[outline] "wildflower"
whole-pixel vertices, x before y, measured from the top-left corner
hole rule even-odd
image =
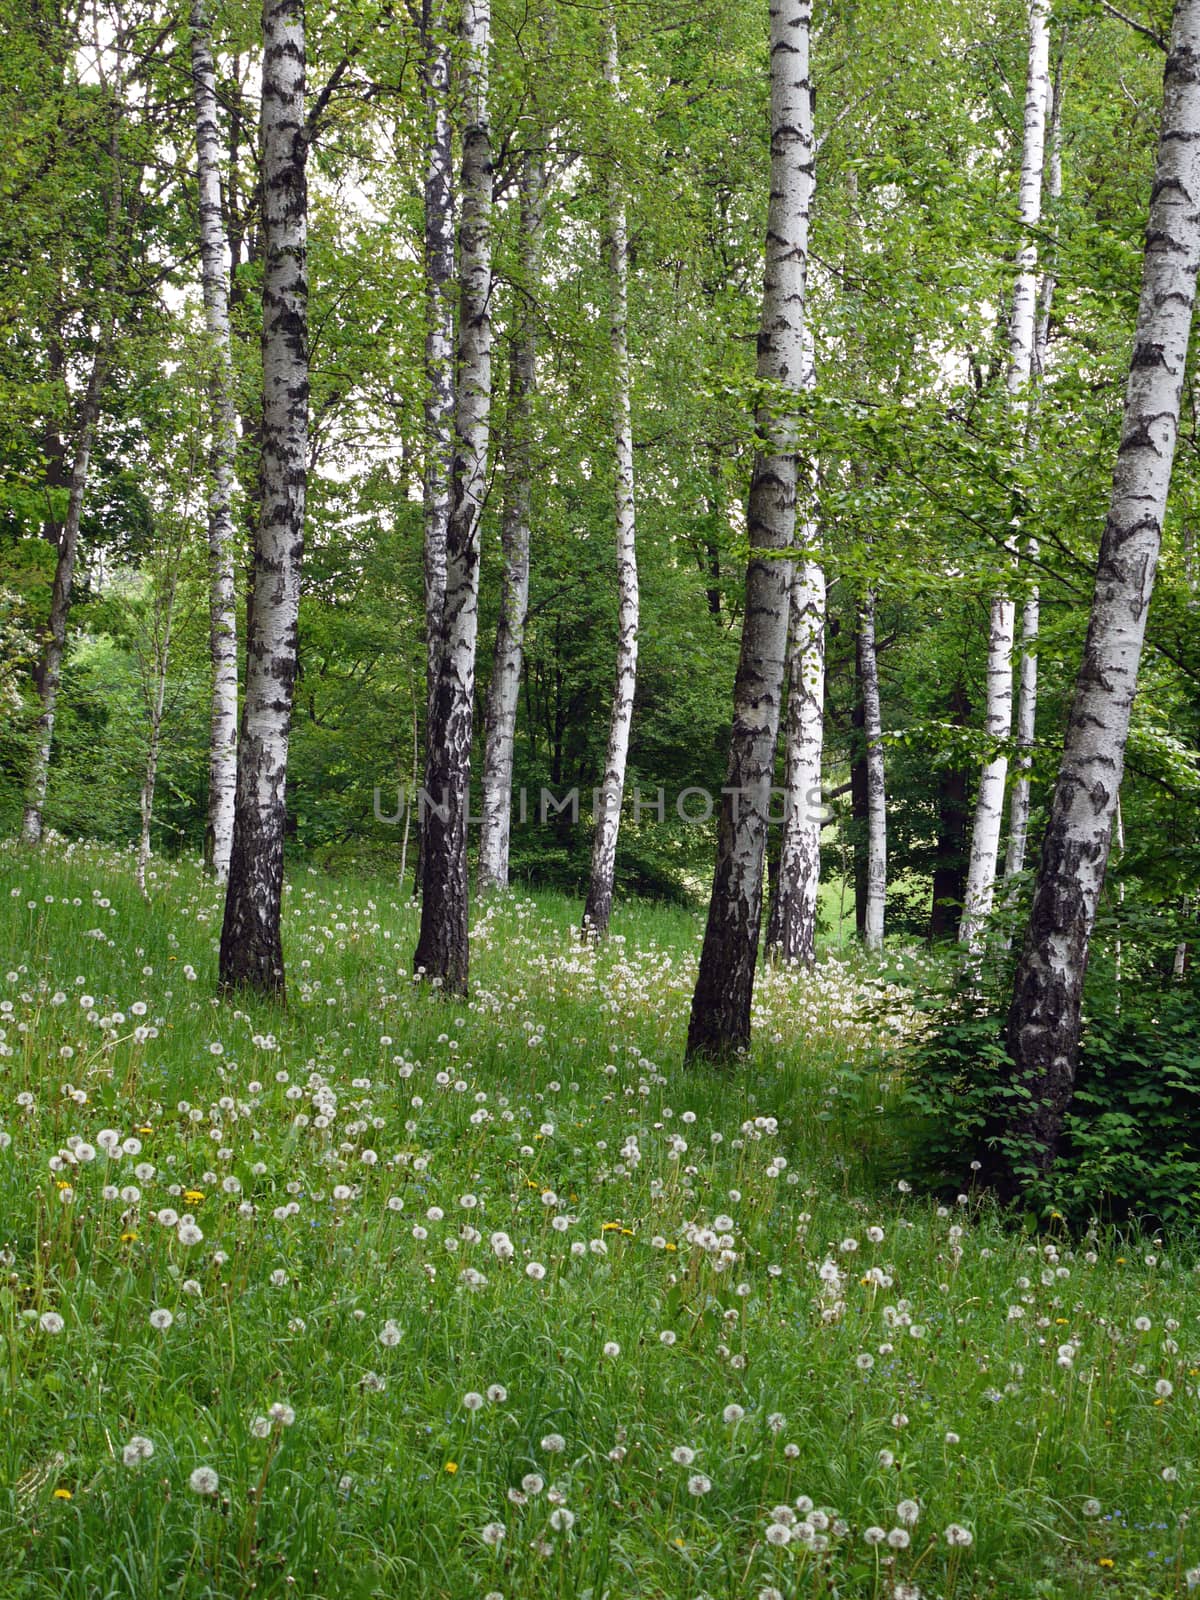
[[[464,1408],[471,1412],[476,1411],[482,1407],[484,1403],[484,1398],[482,1394],[474,1391],[469,1391],[464,1396],[462,1402]]]
[[[62,1332],[65,1326],[64,1318],[58,1313],[53,1311],[46,1311],[39,1317],[39,1324],[42,1330],[48,1334],[56,1335]]]
[[[399,1327],[393,1319],[388,1319],[379,1335],[379,1341],[385,1348],[392,1348],[399,1344],[402,1335]]]
[[[166,1331],[171,1327],[174,1321],[173,1313],[169,1309],[163,1308],[154,1308],[149,1315],[150,1326],[159,1331]]]
[[[973,1533],[964,1526],[952,1523],[946,1527],[944,1534],[945,1540],[948,1546],[962,1548],[969,1547],[973,1542]]]
[[[735,1425],[745,1418],[745,1410],[740,1404],[732,1403],[723,1408],[723,1419],[726,1424]]]
[[[564,1452],[566,1445],[565,1440],[561,1434],[555,1433],[549,1433],[540,1440],[542,1450],[551,1454]]]
[[[549,1515],[550,1526],[556,1531],[570,1531],[575,1521],[575,1514],[565,1507],[558,1507]]]
[[[712,1487],[711,1481],[706,1475],[697,1473],[689,1477],[687,1484],[688,1492],[694,1497],[701,1497],[709,1493]]]
[[[675,1463],[684,1466],[689,1466],[695,1461],[695,1451],[687,1446],[681,1445],[674,1448],[671,1453],[672,1459]]]
[[[1094,1498],[1089,1498],[1084,1501],[1081,1509],[1083,1517],[1094,1518],[1098,1517],[1101,1513],[1102,1508],[1099,1500]]]
[[[865,1529],[863,1534],[864,1542],[871,1547],[875,1547],[883,1543],[886,1538],[886,1530],[876,1524]]]
[[[443,1468],[444,1472],[451,1475],[456,1474],[458,1470],[458,1466],[457,1462],[450,1460],[445,1463]]]
[[[621,1347],[616,1341],[608,1340],[603,1346],[603,1354],[609,1358],[615,1358],[620,1355]]]
[[[545,1485],[543,1477],[536,1473],[528,1473],[523,1476],[521,1482],[521,1488],[526,1495],[533,1496],[540,1494]]]
[[[58,1487],[53,1492],[52,1498],[59,1500],[70,1501],[73,1497],[73,1492],[63,1487]]]
[[[908,1527],[914,1526],[919,1517],[919,1504],[913,1499],[904,1499],[898,1504],[896,1513],[898,1521]]]
[[[487,1387],[486,1396],[489,1402],[497,1404],[503,1404],[507,1399],[507,1389],[501,1384],[495,1383]]]
[[[272,1420],[283,1427],[290,1427],[295,1422],[295,1411],[291,1406],[283,1402],[275,1402],[269,1408],[269,1415]]]
[[[526,1276],[535,1281],[540,1281],[544,1279],[546,1275],[546,1268],[540,1263],[536,1261],[530,1261],[525,1268]]]
[[[272,1425],[269,1417],[260,1415],[255,1417],[250,1424],[250,1432],[253,1437],[260,1439],[268,1438],[272,1430]]]
[[[133,1435],[123,1447],[122,1456],[123,1463],[126,1467],[133,1468],[150,1459],[155,1454],[155,1446],[152,1440],[145,1436],[139,1435]]]
[[[196,1494],[202,1496],[211,1496],[216,1494],[219,1486],[219,1477],[215,1469],[208,1466],[199,1466],[192,1471],[189,1478],[189,1487]]]
[[[886,1541],[889,1547],[894,1550],[904,1550],[910,1545],[910,1535],[907,1529],[902,1527],[897,1527],[889,1531],[886,1537]]]
[[[497,1548],[505,1536],[507,1531],[504,1523],[497,1521],[488,1522],[482,1529],[480,1535],[484,1544],[493,1548]]]
[[[787,1525],[777,1522],[772,1522],[767,1526],[764,1536],[767,1544],[777,1547],[782,1547],[788,1544],[791,1538],[791,1530]]]

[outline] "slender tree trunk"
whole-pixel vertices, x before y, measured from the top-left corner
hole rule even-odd
[[[545,177],[542,155],[531,150],[524,157],[519,187],[522,271],[521,305],[511,347],[506,496],[501,533],[504,564],[499,614],[486,707],[478,886],[481,893],[508,886],[514,746],[529,592],[530,517],[533,469],[533,407],[537,384],[536,313],[532,301],[540,276]]]
[[[790,603],[788,685],[785,767],[785,808],[777,887],[772,900],[766,935],[767,950],[785,961],[811,963],[816,960],[816,934],[820,872],[820,843],[824,813],[821,789],[824,718],[825,619],[826,584],[823,568],[809,555],[794,563]],[[807,532],[807,543],[815,543],[814,525]]]
[[[488,111],[488,65],[491,0],[464,0],[461,26],[465,55],[467,120],[463,135],[462,202],[459,249],[461,287],[452,500],[446,543],[446,587],[437,685],[429,728],[429,805],[422,835],[422,914],[414,968],[449,993],[466,994],[469,971],[467,835],[479,583],[479,524],[485,495],[490,429],[492,331],[490,313],[491,269],[492,155]]]
[[[630,362],[628,346],[628,259],[626,211],[618,177],[614,172],[610,188],[609,235],[610,338],[614,373],[615,511],[618,594],[618,631],[616,676],[603,781],[598,795],[591,855],[590,878],[583,918],[583,934],[599,940],[607,936],[612,908],[616,854],[636,686],[640,605],[637,562]],[[615,17],[610,7],[604,76],[614,103],[620,94],[618,46]]]
[[[794,536],[798,445],[796,417],[779,404],[778,391],[799,391],[805,380],[807,357],[804,327],[809,211],[814,178],[811,84],[809,74],[811,0],[770,0],[772,146],[763,305],[758,358],[758,377],[774,385],[777,393],[757,418],[761,441],[750,488],[747,522],[751,553],[746,575],[746,603],[735,689],[729,765],[720,813],[714,881],[689,1025],[687,1056],[720,1058],[749,1045],[751,1005],[762,912],[763,866],[787,642],[791,564],[786,555]]]
[[[960,765],[942,768],[939,776],[937,806],[937,833],[932,881],[932,903],[928,941],[934,945],[956,938],[966,878],[966,846],[969,815],[968,800],[969,772]],[[968,725],[969,708],[964,681],[960,679],[955,685],[950,699],[949,710],[954,725],[961,728]]]
[[[454,371],[454,281],[455,275],[453,143],[450,109],[452,43],[447,0],[422,0],[423,91],[426,144],[426,171],[424,191],[424,243],[426,308],[423,500],[424,512],[424,590],[426,650],[426,714],[425,785],[432,794],[434,705],[442,650],[447,567],[447,530],[451,508],[454,455],[455,376]],[[414,867],[416,888],[422,884],[423,820],[419,813]]]
[[[209,742],[209,784],[205,852],[206,869],[221,883],[228,878],[236,785],[238,674],[233,506],[238,443],[236,399],[221,199],[219,137],[214,61],[204,0],[193,0],[190,23],[193,93],[196,123],[200,253],[206,328],[210,344],[210,394],[213,429],[209,467],[211,478],[208,507],[210,646],[212,681]]]
[[[1010,800],[1009,825],[1004,874],[1007,880],[1024,871],[1031,804],[1032,753],[1035,745],[1038,686],[1037,642],[1040,629],[1040,596],[1038,586],[1031,582],[1023,602],[1021,616],[1021,650],[1017,699],[1015,770]],[[1031,397],[1026,438],[1027,451],[1035,448],[1040,391],[1045,379],[1051,317],[1056,279],[1052,248],[1043,276],[1037,303]],[[1062,192],[1061,127],[1061,104],[1063,84],[1063,60],[1060,52],[1051,95],[1046,182],[1046,197],[1054,213]],[[1036,535],[1031,535],[1026,542],[1026,557],[1031,564],[1037,560],[1041,549]]]
[[[1015,603],[1006,593],[993,596],[990,610],[985,723],[991,752],[983,767],[976,804],[960,938],[976,954],[982,949],[984,927],[992,909],[1008,767],[1007,743],[1012,731],[1013,687],[1012,663],[1015,633]],[[1022,238],[1017,257],[1017,274],[1008,328],[1009,349],[1006,382],[1011,408],[1023,417],[1033,363],[1038,291],[1036,229],[1040,221],[1049,90],[1049,0],[1029,0],[1028,61],[1019,203]]]
[[[867,780],[867,880],[863,940],[868,951],[880,951],[883,945],[885,913],[887,843],[885,770],[875,626],[875,596],[869,588],[858,609],[857,642],[861,671]]]
[[[41,657],[34,676],[40,709],[27,779],[22,831],[24,842],[35,845],[41,840],[50,761],[82,515],[95,428],[98,419],[109,345],[113,331],[111,323],[93,359],[78,417],[75,450],[70,479],[67,513],[59,538],[48,625]]]
[[[1163,116],[1145,247],[1142,285],[1121,436],[1106,526],[1101,540],[1090,621],[1036,880],[1030,921],[1015,980],[1007,1034],[1015,1081],[1031,1093],[1029,1105],[1013,1114],[1008,1127],[1034,1168],[1045,1172],[1053,1164],[1074,1085],[1084,978],[1092,929],[1106,869],[1175,448],[1200,253],[1200,0],[1177,0],[1165,71]]]
[[[175,559],[167,578],[166,592],[160,603],[156,598],[153,644],[152,676],[147,697],[148,731],[147,759],[139,800],[141,828],[137,867],[137,880],[142,896],[146,897],[146,873],[151,854],[151,837],[154,802],[161,749],[167,677],[170,655],[178,577],[178,559]]]
[[[219,960],[220,985],[226,991],[246,986],[284,999],[285,985],[281,927],[287,760],[298,653],[298,619],[304,536],[308,432],[307,129],[305,119],[305,17],[303,0],[266,0],[263,16],[263,415],[260,481],[261,515],[256,537],[244,700],[239,737],[234,827]]]

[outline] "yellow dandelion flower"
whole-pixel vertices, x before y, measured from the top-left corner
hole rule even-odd
[[[64,1487],[58,1487],[53,1492],[53,1499],[69,1501],[73,1498],[73,1492]]]
[[[622,1225],[618,1222],[606,1222],[602,1224],[601,1232],[618,1231],[622,1231]]]
[[[184,1194],[184,1199],[191,1204],[198,1204],[203,1202],[205,1198],[204,1192],[194,1189],[187,1189]]]
[[[454,1461],[446,1461],[444,1468],[445,1473],[453,1475],[458,1472],[458,1464]]]
[[[1098,1567],[1105,1569],[1113,1569],[1115,1565],[1114,1559],[1107,1557],[1101,1557],[1098,1562]]]
[[[128,1231],[121,1234],[120,1241],[123,1244],[138,1242],[139,1236],[136,1231]]]

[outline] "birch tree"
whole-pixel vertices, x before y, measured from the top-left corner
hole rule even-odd
[[[1023,602],[1021,614],[1021,646],[1017,697],[1015,770],[1011,792],[1004,875],[1009,880],[1023,871],[1027,846],[1031,799],[1032,752],[1035,744],[1038,691],[1038,640],[1040,629],[1040,596],[1037,584],[1031,581]],[[1052,257],[1043,271],[1038,299],[1034,340],[1033,383],[1026,448],[1031,449],[1036,442],[1036,418],[1048,357],[1050,321],[1056,282]],[[1053,214],[1062,195],[1061,119],[1063,82],[1063,61],[1060,53],[1053,85],[1048,89],[1050,109],[1046,171],[1046,199]],[[1031,534],[1026,543],[1026,555],[1030,566],[1039,559],[1040,547],[1036,534]]]
[[[545,193],[544,155],[532,150],[524,154],[519,184],[521,255],[520,310],[511,348],[505,502],[501,532],[503,563],[500,606],[486,709],[478,883],[481,892],[508,886],[514,742],[529,596],[530,519],[533,466],[534,399],[537,386],[537,313],[532,297],[540,277]]]
[[[995,595],[990,604],[985,721],[989,755],[982,768],[976,804],[959,938],[974,951],[981,949],[983,929],[992,908],[1008,767],[1007,743],[1012,731],[1015,604],[1007,589]],[[1041,213],[1049,76],[1049,0],[1029,0],[1028,58],[1019,195],[1020,243],[1017,256],[1017,273],[1008,325],[1007,391],[1013,411],[1022,418],[1033,362],[1038,290],[1036,233]]]
[[[866,949],[877,952],[882,949],[884,936],[887,860],[886,789],[875,619],[875,594],[869,587],[857,610],[856,652],[861,686],[865,751],[867,818],[867,863],[865,909],[863,936]]]
[[[823,567],[810,554],[817,528],[811,523],[803,536],[808,551],[794,562],[790,601],[787,709],[785,720],[785,807],[778,881],[768,920],[766,939],[768,952],[787,962],[814,963],[820,872],[820,844],[824,813],[821,790],[824,712],[826,583]]]
[[[626,207],[615,165],[610,181],[608,258],[610,305],[610,340],[613,364],[616,555],[618,591],[618,631],[616,673],[603,780],[598,794],[591,857],[589,886],[583,917],[584,936],[601,939],[607,936],[612,906],[617,844],[636,687],[640,606],[637,559],[630,359],[628,345],[628,249]],[[619,53],[615,14],[609,7],[604,76],[613,103],[620,95]]]
[[[812,90],[809,72],[811,0],[770,0],[771,166],[763,298],[757,371],[766,395],[757,415],[761,441],[752,476],[747,517],[750,557],[747,570],[745,614],[735,687],[729,764],[720,813],[713,886],[688,1030],[687,1056],[721,1058],[749,1045],[751,1006],[762,910],[763,867],[787,641],[791,563],[787,556],[794,537],[797,476],[797,426],[793,397],[802,389],[807,364],[804,325],[810,207],[814,177]]]
[[[446,579],[446,543],[451,497],[454,439],[454,220],[453,147],[450,103],[452,38],[446,0],[421,0],[422,90],[425,125],[424,237],[425,293],[425,374],[423,490],[424,550],[423,554],[426,655],[426,722],[425,783],[428,791],[432,781],[434,706],[442,643]],[[419,817],[417,882],[421,877]]]
[[[228,879],[236,786],[238,669],[235,572],[234,500],[238,443],[236,393],[229,310],[229,278],[224,245],[216,82],[209,26],[204,0],[193,0],[190,19],[192,77],[197,156],[199,241],[205,321],[210,347],[210,402],[212,418],[208,520],[210,645],[212,684],[210,716],[208,810],[205,843],[205,865],[219,883]]]
[[[220,984],[225,991],[246,986],[283,999],[285,982],[281,927],[287,762],[297,658],[297,636],[307,474],[308,414],[307,124],[305,118],[306,57],[304,0],[266,0],[263,15],[264,45],[262,97],[263,314],[262,336],[263,408],[260,481],[261,509],[255,542],[244,700],[239,734],[234,825],[219,958]]]
[[[465,0],[462,16],[466,113],[463,141],[459,240],[460,303],[451,508],[446,535],[446,585],[437,683],[429,722],[428,804],[422,837],[422,908],[414,969],[450,993],[465,994],[469,973],[467,830],[478,611],[479,525],[487,484],[491,395],[491,223],[493,180],[488,104],[490,0]]]
[[[1122,424],[1108,512],[1098,557],[1089,624],[1035,884],[1031,915],[1015,979],[1007,1033],[1013,1080],[1029,1097],[1010,1113],[1007,1130],[1034,1171],[1052,1167],[1073,1089],[1088,950],[1109,854],[1175,450],[1200,254],[1200,0],[1176,0],[1165,71],[1162,120],[1144,251],[1142,283]]]

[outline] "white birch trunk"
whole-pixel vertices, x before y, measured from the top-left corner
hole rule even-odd
[[[533,466],[533,404],[537,384],[536,311],[532,303],[540,278],[545,175],[542,156],[529,151],[524,158],[520,184],[522,282],[518,327],[514,330],[511,358],[506,498],[501,533],[504,563],[500,607],[486,709],[478,886],[481,893],[508,886],[514,744],[529,593],[530,516]]]
[[[794,563],[790,602],[787,712],[785,722],[785,807],[778,882],[767,930],[767,950],[783,961],[811,963],[816,960],[816,933],[820,871],[820,844],[824,812],[821,788],[824,720],[826,586],[824,570],[812,555],[817,539],[816,525],[811,523],[802,537],[808,553]]]
[[[1032,754],[1035,745],[1038,686],[1037,642],[1040,630],[1040,594],[1036,583],[1031,582],[1021,610],[1021,649],[1017,698],[1015,770],[1011,793],[1004,877],[1009,880],[1024,870],[1030,817]],[[1036,447],[1037,417],[1047,364],[1050,321],[1056,282],[1053,249],[1042,276],[1036,314],[1031,399],[1025,448]],[[1061,127],[1062,65],[1061,57],[1051,94],[1045,195],[1053,208],[1062,195]],[[1031,564],[1037,560],[1041,549],[1036,534],[1026,540],[1026,556]]]
[[[887,845],[885,769],[875,624],[875,595],[869,589],[859,608],[857,641],[860,663],[867,773],[867,885],[863,944],[869,951],[878,952],[883,946],[885,917]]]
[[[206,866],[219,883],[228,878],[236,787],[238,672],[233,508],[238,444],[236,394],[229,310],[229,273],[226,264],[220,178],[220,157],[215,72],[204,0],[193,0],[190,22],[192,78],[196,128],[200,253],[206,329],[210,345],[210,395],[213,431],[209,465],[211,479],[208,508],[210,647],[212,682],[209,741],[209,783],[205,854]]]
[[[802,390],[807,366],[805,315],[809,217],[814,178],[812,89],[809,72],[811,0],[770,0],[772,143],[763,302],[757,374],[773,391],[757,417],[761,444],[752,475],[747,518],[750,555],[746,580],[746,603],[735,689],[729,765],[720,814],[713,886],[689,1024],[687,1057],[724,1057],[749,1045],[751,1005],[762,914],[763,870],[787,641],[791,563],[785,556],[795,534],[798,424],[785,398]]]
[[[618,629],[616,675],[603,780],[598,795],[583,930],[585,937],[606,938],[612,909],[616,854],[636,686],[640,605],[637,562],[630,362],[628,346],[628,255],[626,210],[618,176],[614,174],[610,182],[609,237],[610,342],[613,356],[616,550],[618,591]],[[610,7],[604,77],[614,104],[620,93],[618,45],[615,16]]]
[[[263,15],[264,39],[262,137],[264,266],[262,347],[263,397],[260,518],[255,544],[244,701],[239,738],[234,827],[219,960],[220,983],[224,990],[247,986],[283,999],[285,988],[281,927],[287,762],[297,658],[297,637],[306,494],[308,417],[307,130],[305,119],[305,24],[303,0],[267,0]]]
[[[992,910],[1008,767],[1007,743],[1011,734],[1013,697],[1012,664],[1015,629],[1015,604],[1006,594],[997,594],[991,601],[986,696],[986,729],[992,752],[982,768],[973,828],[959,939],[976,954],[982,949],[984,925]],[[1040,220],[1049,83],[1049,0],[1029,0],[1029,45],[1019,197],[1021,237],[1008,332],[1009,354],[1005,380],[1012,408],[1022,416],[1033,362],[1038,289],[1036,228]]]
[[[1175,449],[1200,254],[1200,0],[1177,0],[1164,78],[1164,106],[1143,263],[1142,289],[1108,516],[1099,551],[1090,621],[1035,885],[1029,928],[1017,971],[1008,1024],[1008,1046],[1015,1080],[1031,1094],[1027,1109],[1012,1114],[1008,1128],[1037,1170],[1047,1170],[1054,1161],[1073,1087],[1089,944],[1110,847]]]
[[[486,492],[490,432],[492,331],[490,310],[493,171],[488,105],[490,0],[464,0],[461,27],[464,52],[466,123],[463,136],[462,205],[459,239],[460,305],[452,501],[446,540],[446,585],[438,676],[429,729],[428,790],[432,800],[422,831],[422,913],[414,969],[448,993],[466,994],[469,972],[467,830],[478,614],[479,524]]]
[[[424,776],[427,790],[432,780],[430,735],[442,644],[446,579],[446,539],[451,506],[454,441],[454,218],[453,145],[450,106],[452,39],[447,0],[423,0],[421,26],[423,57],[422,91],[425,120],[424,248],[426,312],[423,495],[424,533],[424,588],[426,651],[426,743]],[[417,876],[421,873],[418,847]]]

